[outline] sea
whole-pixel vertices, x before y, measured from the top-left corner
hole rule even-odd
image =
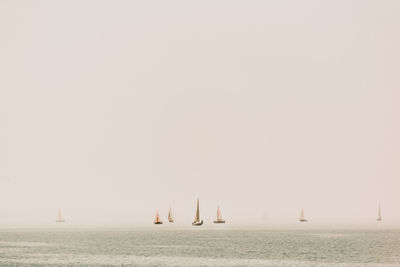
[[[276,267],[289,266],[364,266],[379,267],[400,266],[400,229],[369,229],[365,230],[345,229],[336,230],[322,229],[294,229],[290,230],[278,229],[184,227],[164,227],[155,226],[142,228],[82,229],[55,228],[43,229],[0,229],[0,266],[272,266]]]

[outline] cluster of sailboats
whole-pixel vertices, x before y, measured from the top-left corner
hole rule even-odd
[[[163,224],[163,222],[160,218],[159,213],[157,210],[154,222],[154,224]],[[172,214],[171,209],[170,207],[168,214],[168,221],[169,223],[173,223],[174,221],[172,217]]]
[[[192,223],[193,226],[200,226],[203,224],[203,220],[200,219],[200,215],[199,198],[197,198],[197,200],[196,211],[194,220]],[[219,207],[218,205],[217,212],[217,217],[215,221],[214,219],[214,223],[218,224],[223,223],[225,223],[225,221],[222,217],[221,212]],[[156,215],[155,217],[154,224],[163,224],[163,222],[160,218],[159,213],[160,212],[156,211]],[[171,209],[170,207],[168,214],[168,219],[169,223],[172,223],[174,221],[172,217],[172,214]]]
[[[200,226],[204,223],[202,219],[200,219],[200,215],[199,198],[197,198],[197,201],[195,217],[193,222],[192,223],[193,226]],[[218,204],[217,212],[217,216],[216,220],[213,221],[213,223],[218,224],[225,223],[225,221],[222,217],[220,209]],[[55,221],[58,223],[62,223],[66,222],[65,218],[63,217],[61,213],[61,209],[58,209],[58,214]],[[161,219],[158,211],[156,211],[156,214],[154,222],[155,225],[163,224],[163,222]],[[304,213],[304,209],[301,209],[299,220],[301,222],[308,222],[308,218],[307,220]],[[173,224],[174,220],[172,215],[171,206],[170,208],[168,214],[168,222]],[[382,221],[381,211],[380,204],[378,207],[378,215],[376,220],[378,222]]]

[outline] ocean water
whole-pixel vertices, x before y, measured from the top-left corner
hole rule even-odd
[[[209,229],[200,227],[184,228],[175,229],[155,226],[151,228],[123,229],[51,229],[29,230],[0,230],[0,266],[281,266],[400,266],[400,230],[262,230],[240,229]]]

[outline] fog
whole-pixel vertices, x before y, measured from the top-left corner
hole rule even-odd
[[[264,1],[0,1],[0,225],[36,225],[53,224],[59,207],[70,224],[105,225],[151,225],[157,208],[164,220],[171,204],[177,224],[189,225],[194,218],[196,197],[200,197],[201,217],[209,224],[215,217],[218,203],[228,224],[296,224],[302,207],[310,222],[339,223],[356,223],[375,222],[380,202],[384,223],[400,224],[400,119],[400,65],[400,1],[305,1]]]

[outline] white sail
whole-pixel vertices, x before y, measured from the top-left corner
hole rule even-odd
[[[170,207],[168,214],[168,220],[169,222],[173,222],[172,214],[171,209]]]
[[[377,221],[381,221],[382,220],[381,213],[380,205],[379,204],[378,210],[378,214]]]
[[[299,221],[302,222],[307,222],[306,218],[305,220],[304,210],[302,208],[300,215]]]
[[[56,222],[65,222],[65,220],[62,215],[61,213],[61,209],[59,207],[58,212],[58,214],[56,220]]]

